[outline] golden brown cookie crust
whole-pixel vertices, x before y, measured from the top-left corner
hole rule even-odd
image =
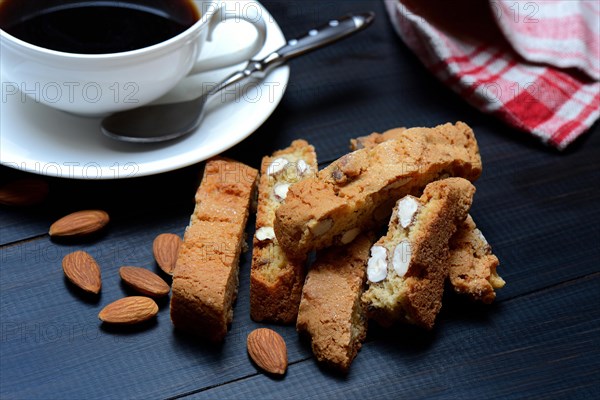
[[[258,171],[239,162],[222,158],[213,158],[206,163],[203,179],[196,193],[196,205],[182,243],[173,276],[172,293],[170,308],[172,321],[176,328],[214,342],[223,340],[233,317],[233,303],[236,297],[238,286],[239,260],[251,200],[254,191]]]
[[[402,132],[407,129],[403,127],[399,127],[401,128],[396,128],[380,133],[375,132],[369,135],[356,138],[350,140],[350,147],[351,151],[353,151],[365,148],[371,148],[377,145],[386,141],[398,138]]]
[[[297,320],[297,331],[306,333],[311,338],[312,348],[317,360],[344,372],[348,370],[366,336],[367,328],[367,317],[360,298],[363,292],[366,273],[365,266],[372,240],[370,236],[362,235],[346,246],[328,248],[319,253],[317,259],[309,270],[304,287]]]
[[[406,194],[419,195],[428,182],[450,176],[458,176],[473,181],[481,174],[481,160],[473,131],[466,124],[459,122],[454,125],[447,124],[432,128],[414,128],[403,131],[397,139],[386,141],[372,148],[366,148],[347,154],[319,172],[318,177],[305,179],[290,188],[286,201],[276,212],[275,233],[280,244],[291,257],[302,257],[312,250],[324,248],[341,242],[344,235],[353,230],[366,231],[388,219],[395,201]]]
[[[505,282],[497,273],[496,269],[499,263],[498,258],[492,254],[491,246],[487,242],[477,227],[471,216],[468,216],[450,241],[449,274],[449,279],[455,292],[468,296],[473,300],[488,304],[493,302],[496,296],[495,290],[503,287]]]

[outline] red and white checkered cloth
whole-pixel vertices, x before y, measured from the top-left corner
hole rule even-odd
[[[600,115],[600,0],[531,1],[499,0],[384,0],[395,30],[431,72],[478,109],[495,115],[511,125],[539,137],[542,141],[559,149],[563,149],[576,138],[590,128]]]

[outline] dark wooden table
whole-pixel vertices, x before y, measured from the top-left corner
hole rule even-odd
[[[119,282],[118,267],[131,264],[157,270],[151,248],[154,237],[163,232],[183,233],[193,206],[193,196],[200,179],[201,164],[156,176],[114,181],[90,181],[49,178],[50,196],[44,204],[30,208],[0,208],[0,395],[1,399],[337,398],[597,398],[600,388],[600,131],[598,124],[563,153],[549,149],[489,116],[479,113],[434,79],[395,35],[380,1],[281,1],[265,3],[289,38],[317,24],[350,11],[374,10],[378,15],[373,27],[349,40],[293,62],[288,93],[271,118],[249,138],[225,154],[258,167],[261,156],[288,145],[294,138],[304,138],[315,144],[322,166],[347,152],[349,138],[398,126],[429,126],[462,119],[475,129],[484,164],[472,212],[501,262],[499,271],[507,283],[492,306],[474,305],[448,292],[435,329],[429,333],[401,326],[385,331],[374,326],[347,377],[322,369],[313,358],[309,344],[290,326],[273,326],[287,341],[290,365],[286,376],[278,380],[258,372],[247,356],[245,341],[250,330],[263,325],[249,319],[249,252],[242,257],[239,294],[232,326],[224,344],[216,348],[175,333],[169,319],[168,301],[161,302],[157,321],[140,329],[113,329],[101,325],[96,316],[103,306],[131,292]],[[55,243],[47,235],[49,225],[64,214],[84,208],[105,208],[113,218],[107,233],[88,242]],[[61,257],[77,249],[88,250],[99,262],[103,271],[103,292],[96,302],[83,298],[63,279]],[[27,174],[2,167],[0,184]]]

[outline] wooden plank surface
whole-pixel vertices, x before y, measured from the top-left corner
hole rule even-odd
[[[372,340],[364,345],[348,376],[342,377],[324,372],[311,359],[290,366],[285,383],[259,375],[253,376],[225,385],[191,394],[185,399],[216,398],[251,398],[254,393],[267,393],[269,398],[359,398],[426,398],[430,399],[461,398],[592,398],[595,393],[600,366],[597,360],[600,355],[600,327],[598,323],[600,316],[600,273],[569,282],[496,304],[492,309],[468,306],[458,301],[448,301],[434,332],[424,335],[417,330],[401,329],[371,332]]]
[[[600,275],[600,128],[598,124],[563,154],[549,149],[491,117],[479,113],[431,77],[396,36],[379,1],[264,2],[288,38],[348,11],[376,10],[377,20],[372,27],[348,40],[293,62],[290,84],[284,99],[270,119],[252,136],[225,154],[257,167],[263,155],[287,146],[294,138],[306,138],[316,146],[321,167],[348,151],[349,138],[398,126],[428,126],[462,119],[476,131],[485,168],[477,187],[472,215],[500,258],[500,272],[507,282],[494,306],[475,306],[448,294],[437,328],[431,334],[400,326],[390,331],[374,328],[346,378],[323,370],[315,363],[308,345],[291,326],[274,327],[286,339],[291,365],[284,379],[273,379],[258,373],[245,352],[246,335],[255,327],[272,326],[251,322],[248,311],[250,252],[242,257],[239,298],[236,304],[234,322],[223,346],[215,348],[175,333],[169,320],[167,301],[162,302],[157,321],[134,330],[111,329],[100,324],[96,315],[105,304],[130,293],[119,281],[118,268],[123,265],[139,265],[158,271],[151,253],[152,239],[161,232],[183,233],[193,206],[193,194],[201,176],[202,164],[156,176],[120,181],[78,181],[44,178],[50,182],[50,197],[44,205],[25,209],[0,207],[0,399],[156,398],[372,397],[381,398],[588,398],[600,390],[599,313]],[[70,211],[96,207],[107,209],[113,218],[106,233],[87,242],[55,243],[45,235],[51,222]],[[103,269],[103,293],[96,302],[82,297],[64,280],[60,264],[63,255],[84,248],[96,257]],[[0,184],[24,174],[0,166]]]

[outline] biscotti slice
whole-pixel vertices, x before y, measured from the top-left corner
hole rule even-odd
[[[350,140],[350,149],[353,151],[365,148],[371,148],[377,145],[386,141],[398,138],[401,133],[407,129],[403,127],[402,127],[389,130],[383,133],[373,133],[369,135],[356,138]]]
[[[243,246],[245,225],[248,217],[250,203],[255,190],[258,171],[241,163],[221,158],[210,159],[206,164],[202,181],[195,196],[196,204],[179,251],[172,282],[172,294],[170,308],[172,322],[176,328],[215,342],[223,340],[233,316],[233,303],[237,294],[239,275],[239,258]]]
[[[253,241],[253,247],[250,288],[250,315],[256,321],[266,321],[282,323],[292,323],[296,320],[305,274],[305,265],[306,257],[290,260],[279,246],[273,230],[275,212],[285,199],[290,186],[304,178],[315,176],[318,170],[316,154],[313,146],[303,140],[295,140],[288,148],[276,152],[270,157],[264,157],[262,161],[261,174],[258,189],[259,193],[256,223],[256,231]]]
[[[365,235],[360,235],[351,243],[345,246],[327,248],[318,253],[316,260],[309,270],[304,286],[297,321],[297,330],[308,334],[311,339],[313,352],[318,360],[338,370],[347,371],[365,339],[367,330],[367,317],[361,301],[366,275],[366,263],[369,256],[369,250],[373,241]]]
[[[449,272],[449,280],[455,292],[468,296],[473,300],[488,303],[492,303],[496,296],[495,289],[503,288],[505,281],[495,272],[499,262],[496,256],[492,254],[491,247],[477,228],[472,218],[468,216],[450,241]],[[371,148],[385,141],[398,138],[405,129],[397,128],[381,133],[377,133],[351,140],[351,150],[362,148]]]
[[[474,222],[471,216],[468,216],[458,229],[450,241],[449,274],[449,280],[455,292],[466,295],[473,300],[489,304],[496,298],[495,290],[503,287],[506,283],[498,274],[496,270],[499,263],[498,258],[492,254],[491,247]]]
[[[422,196],[418,198],[409,195],[398,201],[390,219],[387,235],[382,238],[372,247],[367,269],[368,287],[362,297],[368,311],[369,317],[377,321],[380,325],[387,326],[395,321],[402,320],[429,329],[433,327],[437,315],[440,309],[444,286],[448,271],[449,240],[466,217],[470,208],[475,188],[469,181],[461,178],[449,178],[428,184]]]
[[[404,130],[397,139],[386,141],[372,148],[366,148],[347,154],[319,172],[317,177],[304,179],[290,188],[285,203],[277,210],[274,230],[280,244],[287,253],[295,257],[302,256],[313,250],[347,242],[359,233],[384,224],[388,219],[394,204],[398,199],[408,194],[418,195],[429,182],[449,176],[458,176],[474,181],[481,174],[481,160],[473,131],[464,123],[459,122],[454,125],[448,124],[432,128],[415,128]]]

